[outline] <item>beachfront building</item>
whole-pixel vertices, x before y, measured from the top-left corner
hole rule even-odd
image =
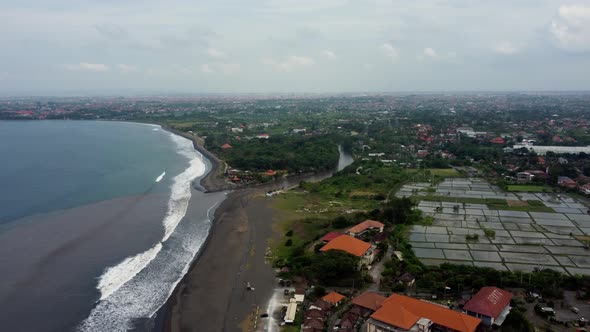
[[[512,298],[512,294],[505,290],[495,287],[482,287],[478,293],[473,296],[473,298],[466,303],[463,309],[470,315],[481,319],[483,324],[487,326],[493,326],[491,325],[501,326],[505,319],[509,313],[511,308],[509,304]]]
[[[373,230],[375,230],[382,234],[384,228],[384,224],[377,221],[371,220],[366,220],[352,227],[346,231],[347,234],[351,236],[357,237],[363,234],[368,231]]]
[[[446,307],[433,303],[424,301],[401,295],[395,294],[385,300],[377,311],[371,315],[367,323],[367,332],[388,332],[395,331],[400,332],[413,331],[426,332],[435,331],[458,332],[474,332],[482,320],[456,311],[451,310]]]
[[[343,251],[360,258],[359,265],[359,269],[364,265],[369,265],[373,262],[374,258],[374,252],[376,247],[366,242],[360,240],[348,235],[342,235],[337,237],[329,242],[319,250],[323,252],[330,250],[339,250]]]

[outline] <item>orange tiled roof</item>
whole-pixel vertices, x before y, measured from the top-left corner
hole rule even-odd
[[[371,220],[366,220],[350,228],[347,232],[358,233],[360,233],[369,228],[380,228],[385,226],[381,223],[377,221]]]
[[[447,327],[460,332],[474,332],[482,320],[446,308],[435,304],[404,296],[395,294],[384,301],[382,307],[373,314],[371,318],[385,323],[405,329],[409,329],[422,317],[426,318],[439,325]]]
[[[322,300],[333,304],[337,304],[338,303],[346,297],[336,292],[331,292],[322,298]]]
[[[342,235],[327,243],[327,244],[320,249],[322,252],[330,250],[341,250],[353,255],[359,257],[366,253],[370,249],[371,245],[368,243],[357,239],[348,235]]]
[[[352,300],[352,304],[354,304],[374,311],[378,310],[386,299],[386,297],[380,295],[369,291],[367,291],[362,294],[356,297]]]

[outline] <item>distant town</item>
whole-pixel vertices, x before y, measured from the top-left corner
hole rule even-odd
[[[122,97],[0,98],[0,120],[114,120],[158,124],[195,142],[195,146],[218,164],[209,176],[205,190],[236,190],[260,187],[294,179],[297,184],[270,188],[257,196],[273,209],[273,234],[260,258],[275,269],[276,285],[246,284],[247,291],[269,286],[273,295],[270,304],[253,308],[242,327],[243,331],[369,331],[584,331],[590,313],[590,93],[527,93],[276,95]],[[344,156],[351,158],[348,166],[334,170]],[[324,175],[320,181],[311,180],[312,175]]]

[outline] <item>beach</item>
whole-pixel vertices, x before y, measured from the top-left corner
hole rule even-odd
[[[277,281],[271,262],[264,258],[271,239],[282,237],[272,229],[278,213],[270,206],[270,201],[264,194],[271,190],[283,189],[297,185],[301,180],[316,181],[331,176],[332,172],[326,172],[321,174],[299,176],[268,184],[247,188],[238,189],[228,194],[226,198],[216,210],[213,222],[206,242],[201,249],[188,272],[170,297],[165,308],[165,320],[163,330],[167,332],[210,331],[253,331],[252,318],[265,319],[259,316],[264,313],[276,287]],[[218,175],[221,162],[216,158],[212,162],[212,170],[201,179],[201,186],[207,190],[216,191],[226,187],[220,184]],[[346,160],[338,164],[338,171],[352,162],[351,157],[341,152],[341,159]],[[202,152],[204,148],[193,138],[195,148]],[[247,290],[248,284],[255,289]],[[203,154],[208,157],[209,152]]]

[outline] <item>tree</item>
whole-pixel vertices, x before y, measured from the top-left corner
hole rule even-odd
[[[312,257],[309,271],[314,279],[318,280],[321,284],[329,286],[351,286],[355,280],[360,282],[361,278],[361,274],[358,268],[359,266],[359,258],[340,250],[328,250],[328,251],[316,254]]]

